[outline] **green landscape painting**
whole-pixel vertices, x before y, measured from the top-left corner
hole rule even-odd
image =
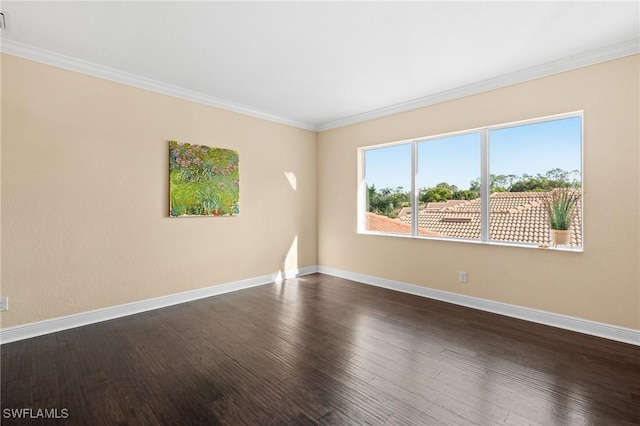
[[[170,169],[170,217],[193,216],[232,216],[239,214],[239,156],[237,151],[179,142],[170,140],[169,145]]]

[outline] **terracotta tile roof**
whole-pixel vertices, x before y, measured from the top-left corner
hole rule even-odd
[[[428,203],[423,207],[430,210],[439,210],[443,208],[453,207],[459,204],[464,203],[465,203],[465,200],[449,200],[445,202],[434,202]]]
[[[490,240],[542,244],[550,244],[549,228],[546,214],[542,201],[546,193],[542,192],[491,193],[490,200],[491,219],[490,230]],[[453,205],[443,205],[447,203],[430,203],[426,206],[420,208],[418,212],[418,221],[419,227],[434,232],[439,235],[467,239],[480,239],[480,198],[457,203]],[[580,202],[577,208],[577,214],[571,226],[571,241],[574,246],[582,246],[582,226],[581,207]],[[411,224],[411,214],[405,210],[398,220]],[[443,204],[442,208],[436,209],[434,204]]]
[[[467,202],[464,200],[449,200],[445,202],[432,202],[427,204],[420,207],[420,209],[435,210],[440,210],[444,208],[454,207],[459,204]],[[411,213],[411,207],[403,207],[399,213],[399,217],[406,215]]]
[[[411,234],[411,223],[406,223],[398,219],[392,219],[385,216],[379,215],[369,212],[367,212],[367,230],[381,232],[404,234]],[[437,233],[422,228],[418,228],[419,235],[437,236]]]

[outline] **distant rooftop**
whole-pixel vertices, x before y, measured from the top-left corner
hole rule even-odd
[[[496,241],[542,244],[550,245],[549,227],[545,210],[542,201],[547,193],[543,192],[499,192],[490,194],[490,239]],[[418,213],[418,227],[429,233],[420,235],[435,235],[465,239],[480,239],[480,198],[472,200],[453,200],[443,203],[429,203],[419,208]],[[577,212],[571,227],[571,244],[577,246],[582,246],[582,230],[581,201],[577,207]],[[401,210],[398,220],[406,225],[408,230],[402,233],[410,233],[411,215],[411,210],[407,208]],[[366,229],[384,232],[398,232],[375,229],[376,225],[372,224]]]
[[[385,216],[379,215],[369,212],[367,212],[367,230],[382,232],[402,234],[412,234],[410,221],[406,223],[398,219],[392,219]],[[419,235],[437,236],[437,233],[422,228],[418,228]]]

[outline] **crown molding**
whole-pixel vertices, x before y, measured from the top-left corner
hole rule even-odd
[[[278,116],[243,105],[136,75],[115,69],[95,64],[25,44],[2,38],[0,45],[1,52],[121,83],[202,104],[286,125],[317,132],[325,131],[420,108],[520,83],[635,54],[640,53],[640,38],[636,38],[624,42],[593,50],[512,73],[390,106],[319,124],[294,120]]]
[[[306,130],[317,131],[317,127],[313,124],[278,116],[243,105],[161,82],[116,69],[107,67],[78,59],[8,39],[2,39],[0,46],[0,52],[8,54],[70,70],[151,91],[234,112]]]
[[[420,108],[516,84],[591,65],[635,54],[640,53],[640,37],[620,43],[590,51],[504,75],[413,100],[328,122],[316,126],[319,132],[346,126]]]

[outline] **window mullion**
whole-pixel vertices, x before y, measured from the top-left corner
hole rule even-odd
[[[417,147],[417,141],[413,140],[412,143],[412,160],[411,175],[412,179],[411,184],[411,236],[418,236],[418,200],[419,193],[418,186],[418,167],[417,160],[418,162]]]
[[[483,129],[481,132],[481,181],[480,190],[481,206],[480,240],[488,243],[490,234],[490,177],[489,154],[489,146],[490,142],[488,129]]]

